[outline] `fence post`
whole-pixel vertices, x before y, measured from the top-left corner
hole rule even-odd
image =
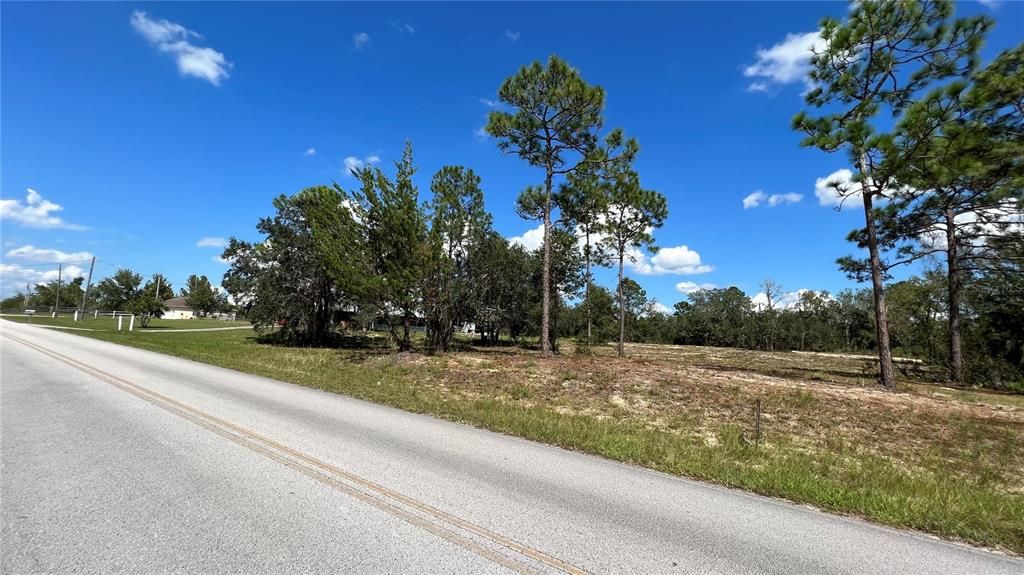
[[[761,400],[759,397],[756,401],[755,414],[755,447],[759,447],[761,432]]]
[[[120,331],[122,330],[122,324],[123,316],[117,316],[117,330]]]
[[[135,319],[135,315],[133,313],[130,318],[129,327],[129,331],[133,331],[134,323]]]

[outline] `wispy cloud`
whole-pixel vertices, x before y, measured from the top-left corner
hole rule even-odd
[[[17,222],[25,227],[44,229],[63,229],[79,231],[88,230],[86,226],[68,223],[54,213],[64,210],[62,206],[46,199],[34,189],[27,188],[25,202],[12,199],[0,199],[0,220],[9,220]]]
[[[310,147],[305,151],[304,155],[307,156],[315,156],[317,152],[316,148],[312,147]]]
[[[377,155],[370,155],[362,159],[354,156],[348,156],[343,159],[343,171],[346,176],[353,175],[355,171],[362,168],[367,165],[377,164],[381,162],[381,158]]]
[[[233,66],[222,53],[211,48],[195,46],[191,39],[202,39],[201,35],[179,24],[163,19],[158,20],[150,19],[144,11],[134,11],[131,18],[131,26],[152,45],[162,52],[171,54],[175,58],[180,74],[187,76],[193,76],[206,80],[218,87],[222,80],[229,77],[229,69]]]
[[[486,130],[484,126],[481,126],[473,130],[474,137],[480,142],[484,142],[490,137]]]
[[[519,32],[511,31],[513,30],[506,29],[504,32],[505,37],[514,42],[519,40],[521,35]]]
[[[500,102],[495,100],[491,100],[486,98],[479,98],[480,103],[488,107],[493,108],[500,106]]]
[[[227,244],[227,240],[222,237],[207,236],[202,238],[196,242],[196,247],[205,247],[224,248]]]
[[[70,253],[55,249],[38,248],[31,245],[26,245],[7,251],[6,257],[25,261],[51,263],[68,263],[77,262],[79,263],[88,261],[94,256],[90,252],[84,251]]]
[[[353,35],[353,45],[357,50],[361,50],[370,43],[370,35],[365,32],[358,32]]]
[[[744,209],[756,208],[765,205],[769,207],[774,207],[785,204],[792,204],[800,202],[803,198],[802,194],[795,193],[777,194],[773,194],[769,195],[761,190],[757,190],[750,194],[743,199],[743,205]]]
[[[391,26],[397,30],[402,34],[407,34],[411,35],[416,33],[416,28],[411,25],[400,20],[397,19],[390,22]]]
[[[718,286],[712,283],[697,283],[688,281],[684,281],[676,284],[675,286],[676,290],[685,295],[701,290],[710,289],[714,289]]]

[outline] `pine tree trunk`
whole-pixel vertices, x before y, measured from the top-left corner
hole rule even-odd
[[[624,258],[622,250],[620,248],[619,255],[618,280],[618,286],[619,320],[619,330],[618,353],[618,357],[624,357],[624,326],[625,316],[624,301],[623,278]]]
[[[945,215],[946,224],[948,291],[949,369],[950,382],[961,383],[963,378],[961,335],[960,300],[961,281],[958,258],[957,243],[955,228],[955,214],[952,208],[948,208]]]
[[[411,350],[411,344],[410,323],[408,314],[404,314],[403,319],[403,336],[402,343],[400,346],[400,351],[407,351]]]
[[[542,307],[541,330],[541,356],[546,357],[553,355],[549,338],[550,328],[550,282],[551,260],[551,219],[550,215],[551,207],[552,183],[553,176],[552,169],[548,166],[545,183],[546,198],[543,213],[543,258],[542,281]]]
[[[587,318],[587,349],[590,350],[592,342],[592,318],[590,298],[592,278],[591,277],[591,261],[590,238],[590,230],[588,225],[586,233],[586,281],[585,302]]]
[[[862,193],[866,220],[866,226],[873,293],[876,334],[876,339],[880,364],[879,369],[879,384],[886,389],[894,389],[895,383],[890,345],[887,312],[884,290],[882,266],[878,248],[877,233],[873,216],[872,192],[866,191]]]

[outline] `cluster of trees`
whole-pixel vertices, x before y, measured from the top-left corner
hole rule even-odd
[[[31,293],[18,292],[0,302],[0,309],[55,309],[58,304],[58,294],[61,307],[76,307],[84,310],[98,309],[130,313],[139,317],[142,325],[146,326],[151,318],[160,317],[167,308],[165,302],[176,296],[171,282],[161,274],[154,274],[144,285],[142,275],[123,268],[84,291],[84,277],[79,276],[66,281],[53,280],[44,284],[37,284]],[[204,314],[229,311],[234,307],[228,302],[226,293],[212,287],[207,277],[191,275],[179,295],[186,297],[186,304],[197,313]]]
[[[222,283],[256,326],[281,325],[280,336],[293,343],[307,345],[325,344],[337,328],[384,323],[401,350],[411,349],[413,325],[425,326],[430,350],[445,351],[451,348],[455,331],[470,322],[487,342],[496,342],[500,331],[514,338],[539,332],[543,295],[543,249],[531,252],[509,242],[492,229],[492,218],[484,208],[480,180],[472,170],[457,166],[443,167],[431,180],[432,199],[422,204],[412,177],[415,169],[409,144],[392,179],[376,166],[355,171],[362,187],[349,192],[336,185],[311,187],[291,196],[274,199],[275,215],[261,219],[257,226],[265,240],[254,244],[231,237],[223,255],[233,262]],[[581,279],[576,238],[562,229],[553,233],[548,271],[559,294],[577,293]]]
[[[1022,163],[1024,159],[1024,44],[1000,53],[986,68],[979,69],[977,53],[992,22],[984,16],[953,18],[953,2],[942,0],[915,1],[864,1],[855,3],[844,22],[829,18],[822,21],[823,47],[813,55],[810,77],[816,87],[806,95],[807,104],[827,111],[815,118],[803,111],[793,119],[794,128],[807,134],[802,144],[830,152],[845,151],[858,172],[851,182],[831,182],[840,197],[863,204],[865,226],[852,232],[849,239],[867,252],[866,258],[843,257],[839,264],[854,278],[871,281],[876,348],[880,359],[879,383],[887,388],[894,385],[891,351],[892,323],[885,282],[893,268],[937,254],[944,256],[947,280],[942,302],[948,340],[946,353],[950,381],[961,382],[964,376],[963,344],[964,288],[978,274],[990,279],[985,285],[1009,288],[1014,280],[992,279],[992,275],[1020,273]],[[1020,301],[1024,293],[1002,292]]]
[[[878,351],[881,385],[893,386],[892,349],[945,363],[953,382],[1021,377],[1022,274],[1021,185],[1024,45],[1005,52],[981,69],[976,54],[991,21],[983,17],[954,19],[950,2],[855,2],[844,22],[826,18],[822,24],[823,48],[813,56],[808,103],[823,114],[799,113],[792,126],[808,135],[802,144],[831,152],[845,150],[858,170],[851,181],[830,183],[843,199],[862,202],[866,223],[848,238],[867,252],[866,258],[844,257],[838,263],[853,278],[871,282],[870,290],[802,293],[795,304],[778,307],[779,286],[766,283],[767,303],[757,308],[739,288],[696,291],[670,315],[657,313],[641,287],[624,275],[624,262],[636,248],[656,249],[650,234],[668,217],[665,197],[643,187],[632,165],[640,147],[620,130],[603,130],[604,91],[583,81],[576,70],[556,57],[526,66],[505,81],[497,94],[502,105],[490,114],[486,128],[501,150],[543,170],[543,183],[524,190],[515,201],[518,215],[542,223],[543,244],[531,253],[496,234],[484,206],[479,177],[463,166],[446,166],[432,177],[429,200],[420,202],[410,144],[391,178],[376,166],[355,170],[359,189],[319,186],[274,200],[275,214],[258,222],[263,242],[231,240],[223,256],[233,262],[223,284],[258,325],[282,325],[281,336],[295,343],[317,345],[338,328],[383,322],[402,350],[411,349],[413,325],[425,326],[430,351],[449,350],[457,327],[472,322],[485,341],[496,341],[499,333],[539,336],[542,354],[552,353],[560,336],[576,337],[584,345],[618,339],[620,355],[625,339],[778,349]],[[945,263],[945,269],[891,284],[893,268],[921,260]],[[617,266],[614,294],[593,282],[593,266]]]
[[[431,178],[431,200],[420,204],[410,143],[391,178],[375,166],[354,171],[360,189],[346,190],[337,185],[312,187],[292,196],[275,199],[276,215],[261,220],[257,227],[266,240],[254,244],[232,238],[223,255],[233,262],[223,285],[246,307],[249,317],[261,325],[283,324],[281,336],[296,343],[318,344],[330,337],[338,323],[384,322],[401,350],[411,349],[411,325],[423,320],[430,351],[448,351],[457,327],[472,321],[487,340],[496,341],[501,330],[515,338],[530,331],[535,318],[542,354],[550,354],[557,345],[555,324],[561,311],[583,288],[585,307],[589,310],[593,265],[618,265],[619,353],[625,334],[625,263],[634,248],[653,245],[651,230],[661,226],[667,215],[667,202],[660,193],[643,188],[632,164],[639,145],[617,129],[602,135],[604,90],[586,83],[567,63],[554,56],[544,65],[534,62],[506,80],[497,93],[505,108],[491,112],[486,128],[501,148],[544,170],[544,184],[524,189],[515,205],[520,216],[543,222],[543,244],[535,254],[510,244],[492,229],[492,217],[485,211],[479,177],[463,166],[445,166]],[[582,231],[583,250],[576,230]]]
[[[213,287],[207,276],[191,274],[187,279],[185,286],[180,289],[179,296],[184,297],[186,306],[198,315],[204,316],[213,313],[222,313],[231,311],[233,307],[228,300],[227,293]]]
[[[162,274],[156,274],[144,284],[142,276],[128,269],[119,269],[111,276],[104,279],[95,285],[90,295],[98,308],[127,312],[138,316],[143,327],[147,326],[151,318],[161,316],[166,309],[164,301],[174,297],[174,291],[170,282]]]
[[[732,347],[770,351],[781,350],[864,353],[876,349],[872,289],[843,290],[833,295],[824,291],[806,291],[784,294],[780,285],[767,279],[761,284],[761,296],[753,299],[737,287],[698,290],[676,304],[671,314],[658,313],[640,286],[627,279],[626,339],[635,342]],[[1024,282],[1024,270],[1018,269],[1015,274],[996,273],[972,274],[963,303],[962,341],[964,381],[988,386],[1020,389],[1024,378],[1024,306],[1020,297]],[[895,354],[925,360],[933,366],[949,365],[948,334],[945,300],[948,289],[946,273],[937,265],[916,276],[886,286],[890,337]],[[614,339],[616,312],[613,298],[606,288],[596,287],[592,297],[595,342]],[[586,331],[586,312],[582,304],[567,310],[560,328],[560,336],[581,338]]]

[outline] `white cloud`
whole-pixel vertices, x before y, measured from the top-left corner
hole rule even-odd
[[[774,303],[774,309],[780,310],[783,309],[793,309],[799,307],[801,296],[806,293],[815,293],[814,290],[806,289],[799,289],[797,290],[783,293]],[[767,296],[764,292],[760,292],[751,298],[752,307],[756,310],[766,310],[768,302]],[[826,299],[832,299],[826,292],[819,292]]]
[[[473,130],[474,137],[480,142],[486,141],[490,137],[486,130],[484,126],[481,126]]]
[[[344,164],[344,170],[347,175],[350,175],[354,173],[354,171],[360,168],[364,165],[364,161],[352,156],[344,158],[343,162]]]
[[[684,281],[685,282],[680,282],[675,285],[676,290],[685,295],[687,295],[696,291],[707,289],[715,289],[717,286],[711,283],[704,283],[698,284],[694,282]]]
[[[54,249],[37,248],[31,245],[27,245],[9,250],[6,255],[8,257],[27,261],[53,263],[59,263],[82,262],[89,261],[94,255],[86,251],[70,253]]]
[[[750,194],[743,199],[743,205],[744,209],[754,208],[759,206],[766,198],[767,194],[760,190],[757,190]]]
[[[957,214],[954,218],[955,226],[960,231],[961,237],[966,236],[971,237],[971,248],[982,248],[990,237],[1016,233],[1024,233],[1024,213],[1019,209],[1015,200],[1010,199],[1005,201],[1000,205],[984,209]],[[945,249],[947,244],[946,239],[946,226],[944,222],[938,221],[919,236],[919,240],[924,246],[939,249]]]
[[[999,7],[1003,0],[978,0],[978,2],[987,8],[994,10]]]
[[[409,24],[405,23],[398,19],[390,21],[391,26],[402,34],[407,34],[411,35],[416,33],[416,28]]]
[[[516,244],[521,246],[528,251],[532,251],[540,248],[543,244],[544,232],[544,228],[543,224],[539,224],[536,228],[528,230],[521,235],[508,238],[509,244]]]
[[[748,86],[748,91],[759,92],[767,92],[771,84],[782,85],[803,82],[809,90],[812,86],[808,74],[813,49],[821,50],[825,47],[818,31],[799,34],[787,34],[785,39],[769,48],[757,50],[757,61],[743,70],[744,76],[757,79]]]
[[[654,312],[665,315],[671,315],[674,311],[673,309],[655,300],[652,304],[651,308]]]
[[[7,199],[0,199],[0,220],[10,220],[18,222],[25,227],[45,229],[63,229],[80,231],[89,229],[81,225],[68,223],[58,216],[52,214],[63,210],[62,206],[45,199],[34,189],[28,188],[24,205],[19,200]]]
[[[627,253],[627,258],[630,262],[630,267],[636,272],[642,275],[661,275],[665,274],[686,275],[694,275],[706,273],[713,271],[715,267],[701,263],[701,257],[698,252],[691,250],[685,245],[663,248],[648,259],[644,253],[633,247]]]
[[[304,155],[307,156],[315,156],[317,152],[316,148],[312,147],[310,147],[305,151]]]
[[[755,208],[765,204],[769,207],[775,207],[779,205],[797,203],[802,200],[802,195],[797,193],[775,194],[768,195],[761,190],[757,190],[750,194],[743,199],[743,205],[744,209]]]
[[[853,176],[852,171],[844,168],[836,171],[822,178],[817,178],[815,182],[815,193],[821,206],[849,206],[856,207],[856,202],[843,202],[844,198],[833,184],[837,184],[843,187],[852,185],[851,181]]]
[[[628,247],[624,255],[624,263],[638,275],[696,275],[714,271],[714,266],[703,264],[699,253],[690,249],[685,245],[662,248],[655,255],[650,256],[636,247]],[[543,242],[543,223],[535,228],[528,230],[521,235],[508,238],[508,242],[520,245],[531,251],[540,247]],[[579,249],[583,250],[586,239],[581,229],[577,228],[575,232],[577,237]],[[603,239],[603,234],[593,232],[590,237],[591,245],[598,245]]]
[[[222,248],[226,247],[227,243],[226,239],[222,237],[214,237],[208,236],[204,237],[197,241],[196,246],[199,247],[207,247]]]
[[[370,155],[363,159],[353,156],[344,157],[343,162],[344,166],[343,171],[346,176],[353,175],[355,171],[364,167],[364,166],[379,163],[382,159],[377,155]]]
[[[821,206],[834,207],[844,209],[854,209],[862,206],[860,199],[863,189],[863,184],[853,181],[854,174],[850,169],[842,168],[822,178],[817,178],[815,182],[815,194]],[[888,189],[883,191],[883,197],[896,191],[895,190]],[[902,188],[906,191],[911,188]]]
[[[55,264],[52,269],[42,269],[35,267],[27,267],[16,264],[0,263],[0,293],[7,294],[16,291],[24,291],[27,283],[32,290],[36,284],[44,284],[57,279],[59,272]],[[70,281],[78,277],[85,276],[84,271],[81,267],[74,265],[65,265],[60,272],[62,281]]]
[[[179,24],[162,19],[153,21],[142,11],[134,11],[131,18],[131,24],[134,29],[161,52],[168,53],[175,57],[179,72],[183,75],[197,77],[208,81],[218,87],[222,80],[229,77],[229,69],[233,66],[222,53],[211,48],[196,46],[189,41],[193,38],[203,38],[199,34],[190,30]]]
[[[519,40],[521,34],[519,32],[515,32],[507,29],[504,32],[505,37],[514,42]]]
[[[231,259],[227,258],[222,258],[224,257],[217,255],[219,256],[213,256],[212,259],[213,262],[226,265],[230,265],[233,263]]]
[[[802,194],[794,193],[787,193],[785,194],[772,194],[768,199],[768,203],[769,207],[774,207],[778,205],[798,203],[802,200]]]
[[[479,98],[480,103],[488,107],[493,108],[498,107],[501,103],[498,101],[492,100],[485,98]]]
[[[370,41],[370,37],[368,33],[364,32],[359,32],[353,35],[353,43],[354,47],[358,50],[362,50]]]

